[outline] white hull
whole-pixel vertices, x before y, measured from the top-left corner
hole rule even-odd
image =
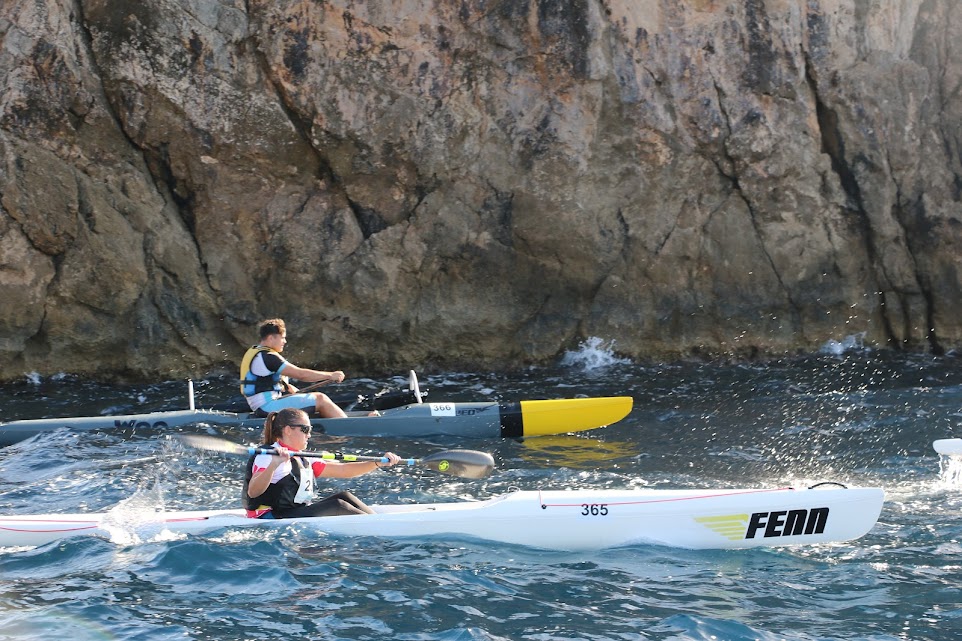
[[[638,544],[651,544],[694,549],[767,547],[847,541],[863,536],[876,524],[885,493],[879,488],[832,489],[640,490],[518,491],[483,501],[470,502],[373,506],[378,514],[320,518],[275,520],[245,518],[242,510],[224,510],[156,513],[148,519],[139,518],[135,529],[123,522],[121,514],[57,514],[0,518],[0,546],[35,546],[71,536],[91,535],[111,539],[120,530],[157,533],[164,530],[186,534],[198,534],[229,527],[284,527],[294,525],[316,529],[319,535],[476,539],[498,543],[558,550],[592,550]]]
[[[950,438],[948,439],[941,439],[933,441],[933,449],[942,456],[962,456],[962,439],[956,438]]]

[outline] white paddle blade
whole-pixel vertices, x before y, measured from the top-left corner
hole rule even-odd
[[[420,464],[439,473],[465,478],[477,479],[484,478],[491,474],[495,467],[494,459],[489,453],[471,450],[448,450],[433,454],[419,460]]]
[[[962,456],[962,439],[958,438],[951,439],[945,439],[935,440],[933,443],[933,447],[938,454],[946,456]]]
[[[416,399],[416,403],[421,404],[423,403],[420,391],[418,379],[416,374],[414,370],[409,370],[409,391],[413,392]]]
[[[184,444],[194,448],[210,451],[219,452],[235,455],[249,455],[249,448],[239,444],[216,437],[204,435],[196,435],[180,434],[173,437]]]

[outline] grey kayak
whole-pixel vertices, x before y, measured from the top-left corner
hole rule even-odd
[[[568,433],[601,427],[621,420],[631,411],[633,400],[629,397],[595,397],[587,398],[540,400],[509,402],[466,402],[414,403],[381,411],[380,416],[370,416],[363,412],[336,419],[316,418],[311,421],[317,431],[339,436],[404,436],[452,435],[476,438],[510,438]],[[264,419],[253,414],[199,409],[188,409],[138,414],[16,420],[0,424],[0,446],[5,446],[58,429],[89,431],[121,430],[126,431],[156,431],[196,424],[219,425],[257,429],[263,426]]]

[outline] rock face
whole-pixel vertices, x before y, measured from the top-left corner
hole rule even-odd
[[[376,371],[413,367],[506,367],[549,360],[591,335],[613,340],[620,354],[666,359],[689,354],[765,354],[813,350],[827,341],[859,333],[878,346],[938,351],[962,344],[962,51],[962,6],[954,0],[696,0],[684,3],[650,0],[289,0],[27,0],[0,4],[2,95],[0,141],[0,379],[31,371],[172,376],[238,361],[261,318],[283,316],[291,329],[288,356],[298,363]]]

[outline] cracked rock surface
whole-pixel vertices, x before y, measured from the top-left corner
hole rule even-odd
[[[618,352],[642,359],[724,354],[755,355],[815,350],[829,340],[859,334],[876,346],[939,352],[962,344],[962,98],[962,6],[954,0],[673,2],[625,0],[329,0],[31,0],[0,4],[0,80],[0,379],[33,371],[170,377],[238,361],[263,317],[288,319],[293,361],[369,372],[432,367],[507,367],[546,362],[591,335],[614,341]]]

